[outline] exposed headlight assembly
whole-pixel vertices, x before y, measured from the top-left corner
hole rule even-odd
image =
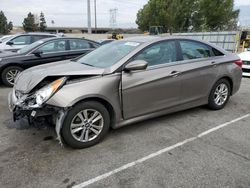
[[[35,108],[40,107],[55,94],[56,91],[61,88],[67,79],[66,77],[61,77],[63,78],[58,79],[47,85],[43,87],[37,91],[30,97],[28,98],[32,98],[34,99],[32,103],[29,102],[28,106],[31,107]]]

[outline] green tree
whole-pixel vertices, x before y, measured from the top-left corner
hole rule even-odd
[[[23,25],[23,29],[27,32],[32,32],[37,31],[39,30],[38,26],[39,25],[35,23],[35,18],[34,16],[30,11],[25,19],[24,17]]]
[[[43,12],[41,12],[40,15],[40,20],[39,27],[40,31],[44,32],[45,31],[47,27],[45,17]]]
[[[164,27],[166,31],[171,33],[174,32],[199,31],[209,31],[226,30],[234,28],[236,26],[237,20],[239,14],[239,10],[233,10],[234,0],[215,0],[211,1],[203,0],[150,0],[143,8],[138,11],[136,23],[138,24],[139,28],[144,31],[149,29],[149,26],[159,25]]]
[[[7,20],[6,16],[5,16],[3,11],[0,11],[0,34],[7,34],[11,31],[9,30],[12,30],[13,26],[12,22],[9,22],[8,24]]]
[[[11,20],[8,24],[7,29],[8,27],[8,31],[12,30],[13,28],[13,24]]]

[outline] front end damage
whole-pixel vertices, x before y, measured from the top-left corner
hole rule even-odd
[[[62,77],[57,79],[52,82],[48,83],[48,80],[45,80],[36,86],[30,93],[26,94],[21,92],[14,89],[12,91],[9,95],[8,100],[9,108],[13,115],[13,120],[16,121],[20,119],[26,118],[30,125],[35,125],[44,124],[46,121],[54,125],[55,125],[56,134],[60,144],[63,144],[60,132],[62,125],[64,119],[67,113],[68,108],[63,108],[50,105],[46,104],[47,101],[61,88],[66,84],[68,77]]]

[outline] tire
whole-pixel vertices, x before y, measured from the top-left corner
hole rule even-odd
[[[20,67],[16,66],[10,66],[6,68],[5,68],[2,72],[1,76],[3,84],[9,87],[12,87],[14,84],[14,80],[19,73],[23,71],[24,70]],[[12,72],[13,74],[10,73]],[[14,76],[11,76],[12,75]]]
[[[210,93],[208,101],[208,107],[213,110],[219,110],[224,108],[228,101],[230,97],[231,91],[231,87],[229,81],[225,79],[221,79],[215,83]]]
[[[93,101],[88,101],[79,103],[72,108],[68,113],[65,118],[62,127],[61,134],[64,142],[71,147],[77,149],[87,148],[96,144],[102,139],[104,138],[107,133],[109,129],[110,123],[110,115],[108,111],[101,103]],[[88,139],[86,136],[88,133]],[[88,119],[88,121],[85,120]],[[94,131],[91,130],[96,130]]]

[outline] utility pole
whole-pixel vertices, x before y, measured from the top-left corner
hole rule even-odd
[[[97,33],[97,21],[96,8],[96,0],[94,0],[94,4],[95,16],[95,33]]]
[[[87,17],[88,21],[88,33],[91,34],[92,33],[91,28],[91,13],[90,0],[87,0],[87,13],[88,19]]]

